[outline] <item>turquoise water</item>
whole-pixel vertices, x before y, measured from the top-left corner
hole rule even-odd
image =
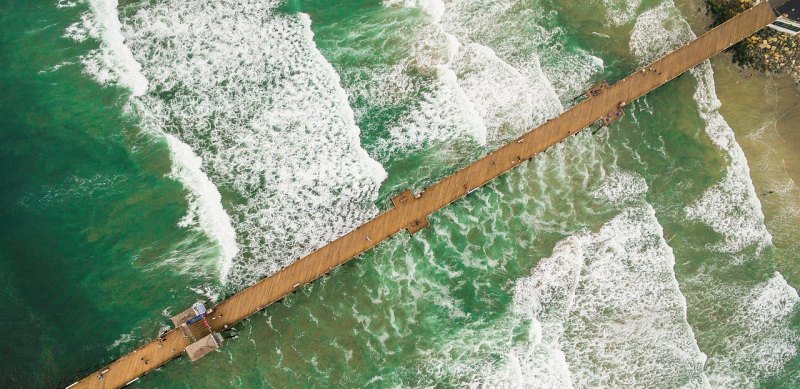
[[[284,266],[387,208],[391,196],[406,188],[420,190],[524,131],[568,108],[576,95],[601,79],[613,82],[693,35],[672,1],[594,1],[587,4],[546,1],[225,1],[89,1],[9,2],[2,6],[0,99],[2,200],[1,235],[3,387],[62,386],[129,351],[167,327],[169,316],[198,300],[215,301]],[[630,106],[626,119],[610,128],[578,135],[431,217],[432,226],[413,237],[402,234],[241,324],[224,349],[193,364],[181,358],[136,383],[145,387],[445,386],[532,387],[795,387],[800,379],[797,273],[797,254],[774,246],[742,151],[715,103],[712,67],[704,65]]]

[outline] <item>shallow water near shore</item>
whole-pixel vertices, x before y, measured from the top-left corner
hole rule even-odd
[[[800,274],[795,273],[797,267],[792,265],[799,259],[797,231],[800,226],[800,211],[797,200],[800,195],[800,155],[797,151],[800,143],[800,87],[791,78],[784,76],[769,76],[739,68],[732,64],[728,56],[722,56],[713,60],[718,93],[722,104],[721,112],[731,124],[748,158],[754,185],[764,209],[766,226],[772,232],[776,248],[787,254],[782,265],[786,267],[785,275],[796,282]]]
[[[420,190],[570,106],[574,97],[599,80],[613,82],[689,38],[703,25],[695,2],[605,0],[580,3],[546,1],[226,1],[91,1],[15,2],[2,6],[1,57],[0,106],[2,204],[0,260],[3,349],[0,383],[5,387],[64,386],[155,336],[174,314],[197,300],[216,301],[275,271],[387,208],[391,196],[406,188]],[[577,135],[431,217],[431,227],[412,237],[402,234],[243,322],[221,350],[193,364],[183,357],[141,379],[136,385],[161,388],[342,386],[347,387],[795,387],[800,381],[800,342],[797,183],[797,88],[784,77],[745,76],[722,55],[629,106],[625,119],[609,128]]]

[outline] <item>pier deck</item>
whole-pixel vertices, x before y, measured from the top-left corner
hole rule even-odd
[[[432,186],[417,195],[407,192],[395,199],[395,206],[352,231],[324,246],[289,266],[230,297],[214,307],[207,320],[216,333],[231,326],[284,297],[288,294],[381,243],[391,236],[405,229],[414,232],[427,225],[428,216],[495,178],[596,122],[617,118],[622,107],[687,71],[774,21],[776,16],[772,9],[775,1],[761,3],[611,86],[603,88],[572,108]],[[73,384],[70,388],[115,388],[120,387],[179,356],[190,343],[179,330],[171,330],[163,336],[124,356],[109,365]]]

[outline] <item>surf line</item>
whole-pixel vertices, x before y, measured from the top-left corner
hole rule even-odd
[[[774,9],[784,4],[787,0],[774,0],[760,3],[683,46],[610,86],[604,81],[591,88],[577,105],[416,195],[408,189],[392,199],[393,207],[371,220],[266,278],[243,290],[198,315],[213,335],[228,330],[234,325],[361,254],[404,229],[413,234],[428,226],[428,216],[519,165],[595,123],[607,126],[623,117],[626,104],[639,98],[698,65],[709,58],[775,21],[778,15]],[[192,343],[179,326],[163,334],[156,339],[71,385],[70,388],[118,388],[182,355],[183,351]]]

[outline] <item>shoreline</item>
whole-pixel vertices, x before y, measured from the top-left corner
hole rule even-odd
[[[717,95],[722,104],[720,112],[734,131],[737,141],[743,149],[749,164],[751,179],[761,202],[767,229],[773,236],[773,243],[776,249],[775,261],[779,269],[791,284],[800,286],[800,271],[791,263],[796,260],[800,245],[796,238],[796,233],[800,228],[800,177],[800,133],[800,88],[790,75],[772,75],[739,66],[733,62],[733,53],[724,53],[712,59]]]
[[[761,204],[767,230],[771,233],[776,250],[775,261],[780,271],[791,285],[800,287],[800,271],[792,262],[796,260],[800,251],[800,243],[796,238],[796,231],[800,230],[800,207],[797,200],[800,196],[800,154],[795,150],[800,150],[800,125],[792,123],[800,123],[800,81],[788,74],[765,71],[736,61],[733,47],[711,59],[717,95],[722,104],[719,111],[733,130],[737,141],[744,151],[750,170],[750,176]],[[724,3],[724,1],[698,0],[676,0],[676,4],[692,28],[699,35],[715,26],[715,15],[710,3]]]

